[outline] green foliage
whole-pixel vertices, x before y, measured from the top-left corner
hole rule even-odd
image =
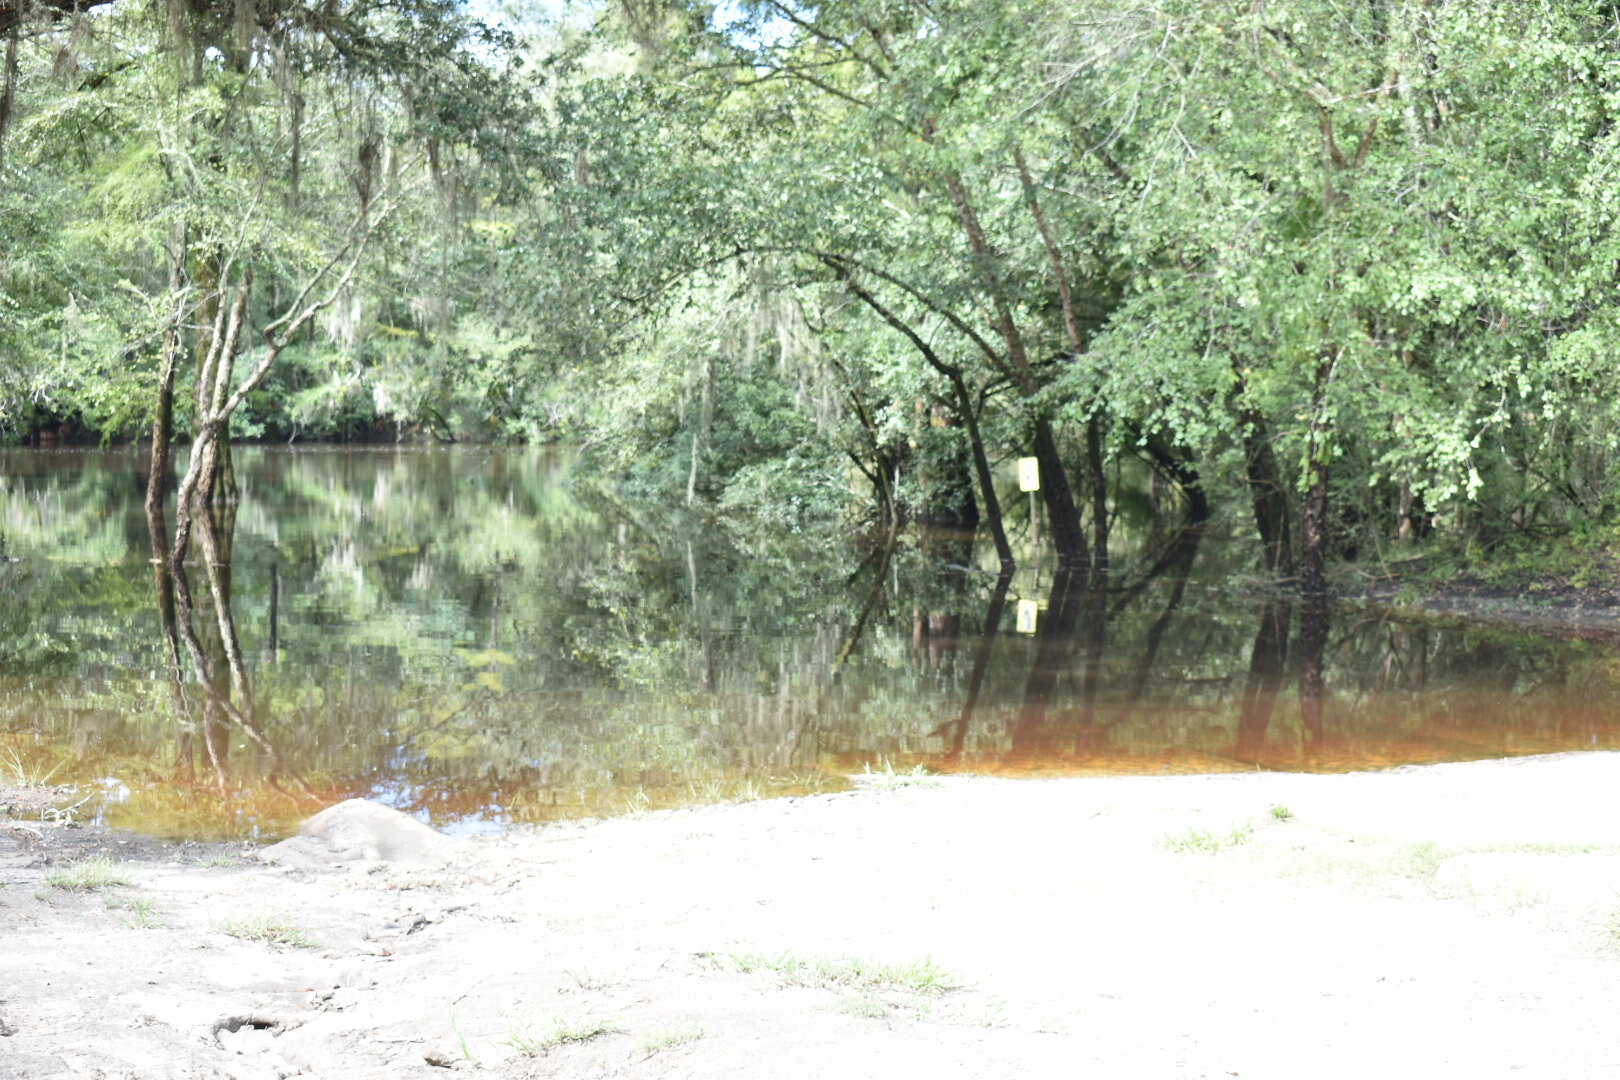
[[[1620,513],[1620,389],[1615,378],[1617,89],[1608,8],[1569,2],[1528,9],[1297,0],[1237,10],[1182,0],[1150,9],[1110,0],[909,6],[864,0],[789,9],[773,3],[586,8],[569,19],[492,28],[450,0],[298,6],[236,29],[235,8],[173,25],[121,0],[84,19],[34,24],[20,47],[17,99],[0,165],[0,436],[129,437],[149,425],[165,340],[178,342],[182,428],[217,303],[251,263],[255,275],[241,368],[271,356],[261,334],[357,232],[372,243],[355,277],[291,344],[231,423],[237,438],[571,440],[630,494],[657,493],[770,524],[985,511],[988,497],[972,466],[970,432],[992,465],[1027,454],[1045,424],[1077,489],[1145,460],[1167,481],[1235,498],[1262,493],[1297,520],[1306,491],[1325,485],[1336,549],[1349,557],[1437,533],[1458,546],[1612,520]]]

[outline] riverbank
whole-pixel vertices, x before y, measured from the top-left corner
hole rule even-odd
[[[1511,627],[1551,636],[1609,641],[1620,640],[1620,559],[1613,554],[1611,536],[1583,534],[1503,546],[1492,553],[1461,561],[1444,555],[1412,558],[1383,566],[1377,575],[1340,567],[1335,592],[1345,602],[1368,605],[1407,618],[1434,618]]]
[[[326,861],[310,852],[177,849],[88,830],[1,828],[0,1077],[431,1077],[450,1071],[495,1077],[1034,1077],[1364,1077],[1397,1068],[1406,1075],[1603,1077],[1620,1075],[1613,1051],[1620,820],[1611,812],[1620,754],[1592,753],[1329,776],[1273,774],[1024,781],[901,778],[847,793],[553,826],[501,838],[376,847]],[[70,889],[91,844],[111,854],[114,884]]]

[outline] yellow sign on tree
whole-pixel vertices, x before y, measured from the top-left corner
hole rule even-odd
[[[1032,634],[1036,632],[1038,615],[1038,602],[1031,599],[1022,599],[1018,601],[1016,612],[1016,628],[1019,633]]]
[[[1018,470],[1020,487],[1020,491],[1031,492],[1040,489],[1040,474],[1038,458],[1033,457],[1018,458]]]

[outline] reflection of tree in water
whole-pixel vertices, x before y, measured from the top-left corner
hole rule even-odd
[[[252,686],[243,656],[231,602],[231,570],[235,520],[235,506],[220,506],[192,518],[191,527],[207,586],[208,609],[199,615],[186,564],[170,564],[166,519],[161,511],[148,507],[148,523],[152,538],[155,593],[162,631],[167,681],[176,720],[175,772],[177,780],[188,785],[195,782],[197,744],[200,733],[200,758],[211,769],[220,797],[229,796],[230,729],[237,728],[260,752],[265,769],[264,782],[278,793],[293,798],[280,783],[283,774],[293,779],[306,794],[314,795],[302,777],[287,768],[276,746],[267,738],[257,717]]]
[[[1274,599],[1264,606],[1251,654],[1248,672],[1242,695],[1234,757],[1241,761],[1257,761],[1264,746],[1266,734],[1287,664],[1289,635],[1292,618],[1292,603],[1286,600]]]
[[[1015,758],[1047,757],[1054,752],[1057,734],[1048,723],[1048,710],[1054,702],[1059,679],[1066,669],[1075,646],[1075,628],[1085,602],[1087,573],[1060,569],[1054,576],[1044,619],[1037,630],[1035,657],[1026,681],[1022,704],[1017,713],[1012,734],[1011,755]]]
[[[1050,757],[1066,746],[1075,757],[1095,756],[1107,747],[1110,730],[1130,714],[1121,710],[1105,718],[1098,709],[1105,686],[1104,659],[1111,629],[1127,609],[1161,579],[1168,578],[1171,587],[1165,603],[1147,630],[1145,641],[1123,689],[1125,704],[1140,703],[1156,664],[1164,635],[1178,614],[1205,529],[1201,517],[1175,531],[1162,546],[1153,562],[1110,602],[1110,572],[1104,567],[1087,574],[1060,572],[1053,580],[1044,621],[1037,634],[1037,646],[1013,729],[1011,755],[1016,758]],[[1071,708],[1058,708],[1060,679],[1073,668],[1078,653],[1078,702]]]
[[[967,733],[970,727],[983,690],[992,655],[995,638],[999,631],[1012,578],[1004,574],[998,577],[990,598],[981,631],[974,644],[973,659],[966,696],[959,716],[935,730],[936,735],[950,731],[949,747],[943,762],[946,767],[953,768],[959,765],[964,751]]]
[[[231,806],[226,832],[285,828],[295,808],[258,778],[265,768],[296,794],[264,736],[295,730],[297,766],[320,790],[382,798],[437,820],[472,814],[522,820],[680,802],[715,785],[861,770],[864,762],[993,768],[1015,750],[1071,770],[1221,767],[1217,758],[1281,767],[1338,767],[1485,754],[1498,746],[1573,749],[1610,739],[1615,691],[1604,656],[1505,632],[1406,624],[1363,613],[1314,638],[1301,632],[1297,600],[1263,610],[1221,583],[1249,568],[1215,539],[1141,523],[1121,530],[1104,603],[1084,572],[1051,585],[1039,638],[1013,634],[1007,607],[1030,575],[1002,584],[964,537],[925,533],[857,545],[826,533],[787,534],[762,522],[713,520],[562,487],[536,464],[510,483],[479,454],[253,453],[241,460],[253,498],[193,537],[184,580],[134,567],[129,552],[171,548],[164,521],[106,509],[131,493],[127,471],[63,471],[9,478],[7,506],[43,509],[5,519],[19,552],[52,552],[19,565],[18,602],[0,613],[0,679],[24,673],[0,699],[0,725],[43,735],[75,757],[76,778],[120,777],[134,792],[117,814],[190,836],[223,831],[186,810]],[[1291,701],[1313,640],[1320,688],[1320,744],[1304,738]],[[1578,716],[1529,699],[1544,688],[1572,696]]]
[[[1301,720],[1309,745],[1319,748],[1324,740],[1325,676],[1324,664],[1329,625],[1326,595],[1307,594],[1302,603],[1300,628],[1297,645],[1299,672],[1299,691]]]

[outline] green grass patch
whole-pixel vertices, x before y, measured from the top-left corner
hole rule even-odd
[[[565,970],[565,974],[574,984],[573,988],[582,991],[599,991],[607,988],[613,983],[608,978],[595,975],[587,968]],[[560,992],[568,992],[569,988],[563,987]]]
[[[1203,853],[1212,854],[1245,844],[1252,839],[1254,831],[1252,823],[1246,822],[1222,832],[1193,827],[1180,834],[1164,834],[1158,845],[1168,851],[1179,854]]]
[[[755,953],[731,954],[731,960],[736,969],[744,973],[768,972],[777,976],[784,985],[880,991],[900,991],[917,994],[941,993],[957,985],[949,974],[930,958],[894,965],[858,958],[800,958],[788,951],[774,957]]]
[[[267,914],[241,920],[228,920],[222,928],[224,933],[240,939],[299,948],[313,948],[317,946],[306,930],[277,915]]]
[[[555,1017],[550,1027],[541,1032],[537,1033],[528,1028],[513,1032],[505,1043],[526,1056],[539,1056],[559,1046],[570,1043],[583,1043],[604,1035],[616,1033],[619,1029],[606,1020],[588,1020],[576,1023]]]
[[[687,1044],[702,1038],[705,1033],[702,1028],[693,1026],[669,1029],[651,1032],[641,1039],[639,1048],[650,1054]]]
[[[66,891],[95,891],[112,887],[129,886],[134,883],[133,877],[117,863],[104,856],[96,856],[50,872],[44,879],[46,884],[53,888]]]
[[[146,898],[131,898],[127,900],[115,900],[109,898],[107,904],[108,910],[121,909],[127,911],[124,920],[128,927],[140,929],[158,929],[168,926],[158,912],[154,902]]]

